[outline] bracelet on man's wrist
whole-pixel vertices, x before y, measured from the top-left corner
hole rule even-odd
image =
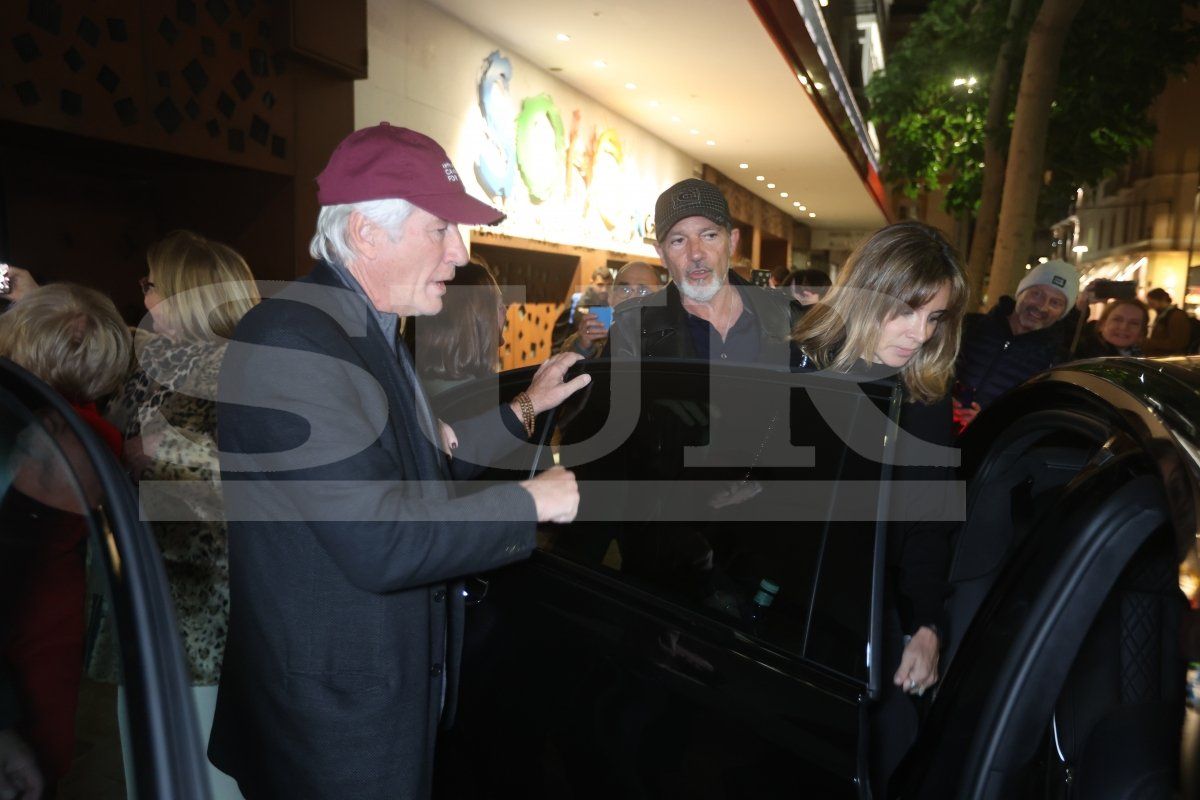
[[[515,399],[521,411],[521,420],[522,424],[525,429],[527,437],[532,437],[536,423],[536,416],[533,404],[527,392],[522,392],[517,395]]]

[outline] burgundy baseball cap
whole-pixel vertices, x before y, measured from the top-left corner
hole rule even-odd
[[[491,206],[470,196],[444,149],[431,138],[415,131],[383,122],[378,125],[358,130],[348,136],[337,146],[325,168],[317,178],[319,205],[327,206],[383,199],[403,199],[447,221],[460,224],[495,224],[504,219],[504,214]]]

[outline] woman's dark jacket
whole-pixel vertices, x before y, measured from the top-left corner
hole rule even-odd
[[[935,627],[944,644],[946,632],[944,603],[949,591],[948,576],[951,540],[960,523],[945,519],[962,519],[961,492],[957,491],[957,469],[953,466],[911,466],[909,457],[916,439],[946,448],[948,459],[956,459],[950,399],[948,395],[931,404],[903,400],[898,424],[901,430],[892,477],[897,482],[922,481],[920,491],[905,491],[903,486],[894,486],[891,493],[899,521],[893,522],[888,531],[886,590],[898,611],[903,632],[910,634],[923,626]],[[815,371],[818,367],[798,349],[793,367],[796,371]],[[880,378],[893,370],[861,364],[863,373],[880,371]],[[902,383],[898,391],[906,392]]]

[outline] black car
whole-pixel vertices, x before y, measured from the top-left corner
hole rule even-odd
[[[592,387],[542,424],[539,441],[490,473],[496,479],[519,479],[557,459],[575,470],[584,487],[580,522],[541,531],[542,546],[529,561],[470,581],[471,617],[456,724],[441,743],[438,790],[443,797],[1149,797],[1197,797],[1197,714],[1185,701],[1185,658],[1195,658],[1196,625],[1180,589],[1180,574],[1196,571],[1200,360],[1108,360],[1067,365],[1037,378],[980,417],[963,443],[961,479],[943,487],[965,523],[954,543],[943,680],[926,702],[920,736],[888,786],[871,786],[870,711],[891,679],[881,653],[886,637],[882,578],[888,526],[879,522],[923,487],[894,477],[899,394],[890,382],[678,363],[591,365]],[[116,624],[125,686],[133,784],[142,798],[206,797],[205,765],[161,561],[115,458],[55,394],[19,368],[0,359],[0,502],[8,591],[19,584],[13,554],[29,553],[29,495],[19,472],[29,462],[54,481],[61,503],[37,511],[43,521],[67,512],[89,540],[94,582]],[[447,420],[497,401],[496,384],[458,386],[436,401]],[[500,396],[509,396],[528,382],[527,369],[500,376]],[[74,796],[105,796],[76,786]]]
[[[1185,703],[1186,633],[1193,616],[1180,589],[1181,567],[1195,573],[1200,453],[1200,361],[1108,360],[1065,365],[1027,384],[983,415],[962,442],[961,480],[940,488],[963,523],[953,542],[947,642],[937,691],[922,700],[920,736],[887,786],[871,785],[871,710],[892,677],[883,657],[887,637],[883,579],[888,514],[929,487],[892,478],[899,396],[894,383],[689,363],[591,364],[592,385],[541,433],[542,443],[490,477],[515,480],[555,457],[582,481],[580,520],[569,526],[544,526],[534,558],[474,580],[458,721],[440,749],[439,784],[444,797],[1197,797],[1197,714]],[[457,387],[435,401],[449,421],[496,400],[495,383]],[[500,396],[512,395],[529,380],[528,369],[501,376]]]

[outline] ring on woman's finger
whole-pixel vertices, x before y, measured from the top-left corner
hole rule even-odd
[[[917,685],[916,681],[910,678],[907,685],[907,689],[911,691],[915,689]]]

